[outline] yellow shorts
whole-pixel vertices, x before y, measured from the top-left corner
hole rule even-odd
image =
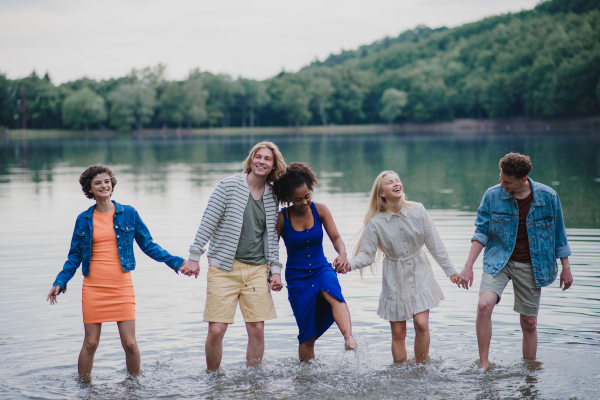
[[[209,322],[233,323],[238,301],[243,315],[246,322],[257,322],[277,318],[268,283],[268,265],[251,265],[243,263],[236,259],[233,264],[231,273],[210,265],[207,277],[207,294],[203,320]]]

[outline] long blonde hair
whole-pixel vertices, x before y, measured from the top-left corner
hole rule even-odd
[[[271,150],[273,154],[274,164],[273,169],[267,177],[266,182],[272,183],[278,180],[286,171],[287,166],[282,155],[277,146],[277,145],[272,142],[268,141],[263,141],[258,143],[250,150],[249,154],[243,163],[244,170],[245,174],[251,172],[252,161],[259,149],[263,148],[267,148]]]
[[[365,217],[363,226],[359,234],[358,242],[353,253],[356,257],[360,252],[360,244],[366,227],[371,218],[372,218],[377,214],[381,212],[386,212],[388,209],[386,198],[381,196],[383,188],[383,181],[385,176],[391,174],[398,175],[395,171],[387,170],[380,173],[375,180],[371,191],[368,209]],[[381,248],[379,247],[376,254],[375,261],[371,266],[371,272],[376,267],[380,260],[382,252]],[[403,191],[401,202],[402,207],[410,205],[407,200],[405,192]],[[359,271],[362,276],[362,268]]]

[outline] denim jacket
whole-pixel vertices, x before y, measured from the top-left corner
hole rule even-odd
[[[555,280],[558,270],[556,258],[567,258],[571,253],[567,239],[559,197],[555,191],[547,186],[533,181],[528,177],[533,193],[533,200],[526,219],[527,231],[529,242],[530,254],[537,288],[549,285]],[[471,241],[476,240],[485,246],[483,265],[483,271],[496,276],[509,260],[512,254],[516,242],[519,218],[519,211],[517,202],[511,193],[505,193],[501,185],[496,185],[485,192],[477,212],[476,229]]]
[[[122,205],[113,201],[115,206],[114,221],[114,227],[122,270],[126,272],[135,270],[135,261],[133,249],[133,243],[134,239],[143,252],[156,261],[164,262],[177,273],[183,261],[181,257],[174,256],[154,243],[149,231],[136,210],[132,206]],[[67,283],[74,275],[80,264],[83,264],[82,270],[83,276],[88,276],[90,272],[91,253],[93,234],[93,212],[96,206],[95,204],[77,217],[67,261],[65,263],[62,270],[58,275],[53,286],[60,286],[66,293]]]

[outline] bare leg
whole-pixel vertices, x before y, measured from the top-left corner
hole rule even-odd
[[[480,293],[479,298],[476,323],[476,328],[480,358],[481,367],[486,370],[489,368],[489,350],[492,334],[492,324],[491,317],[494,307],[498,300],[498,295],[492,292],[487,291]]]
[[[398,363],[406,361],[407,357],[407,353],[405,345],[406,331],[406,321],[390,321],[391,328],[392,334],[392,353],[394,362]]]
[[[118,321],[117,323],[123,348],[126,354],[126,362],[127,370],[132,374],[137,374],[140,372],[141,358],[140,352],[137,343],[135,333],[135,320],[130,320],[128,321]]]
[[[209,327],[207,337],[205,344],[205,351],[207,367],[208,370],[217,370],[220,366],[222,358],[223,347],[222,344],[223,338],[227,329],[228,323],[213,322],[209,322]]]
[[[429,316],[429,309],[418,314],[414,315],[413,320],[415,331],[415,343],[414,341],[415,358],[417,363],[423,363],[428,354],[429,350],[430,342],[430,337],[428,320]]]
[[[84,332],[85,330],[84,342],[78,358],[78,374],[90,374],[93,368],[94,356],[99,344],[102,324],[100,323],[95,323],[91,324],[84,324]]]
[[[537,317],[533,316],[526,316],[522,314],[520,316],[520,322],[523,333],[523,342],[522,346],[523,356],[526,359],[534,360],[536,357],[538,336],[537,338]]]
[[[299,358],[301,362],[305,362],[315,358],[314,348],[315,342],[315,337],[312,337],[299,345]]]
[[[246,322],[246,326],[248,334],[247,359],[247,367],[255,365],[262,363],[263,356],[264,352],[264,321],[260,321],[258,322]]]
[[[356,342],[352,336],[352,330],[351,319],[348,307],[346,303],[339,301],[328,293],[324,291],[318,293],[322,294],[326,301],[331,305],[334,319],[344,337],[346,350],[355,350],[357,345]]]

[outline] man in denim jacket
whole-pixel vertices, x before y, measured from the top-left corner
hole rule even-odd
[[[550,285],[556,278],[558,270],[556,259],[560,257],[562,266],[559,285],[565,290],[571,286],[573,280],[568,259],[571,251],[567,240],[559,198],[556,192],[547,186],[533,181],[528,175],[532,168],[530,157],[516,153],[509,153],[500,160],[500,184],[490,188],[485,192],[477,213],[476,228],[467,262],[459,276],[458,285],[466,289],[473,284],[473,265],[484,246],[483,273],[480,289],[476,325],[481,366],[486,370],[489,366],[488,357],[492,331],[491,316],[495,305],[500,301],[502,293],[508,282],[512,279],[515,298],[514,310],[520,314],[520,321],[523,334],[523,358],[535,360],[537,348],[537,318],[540,301],[541,287]]]

